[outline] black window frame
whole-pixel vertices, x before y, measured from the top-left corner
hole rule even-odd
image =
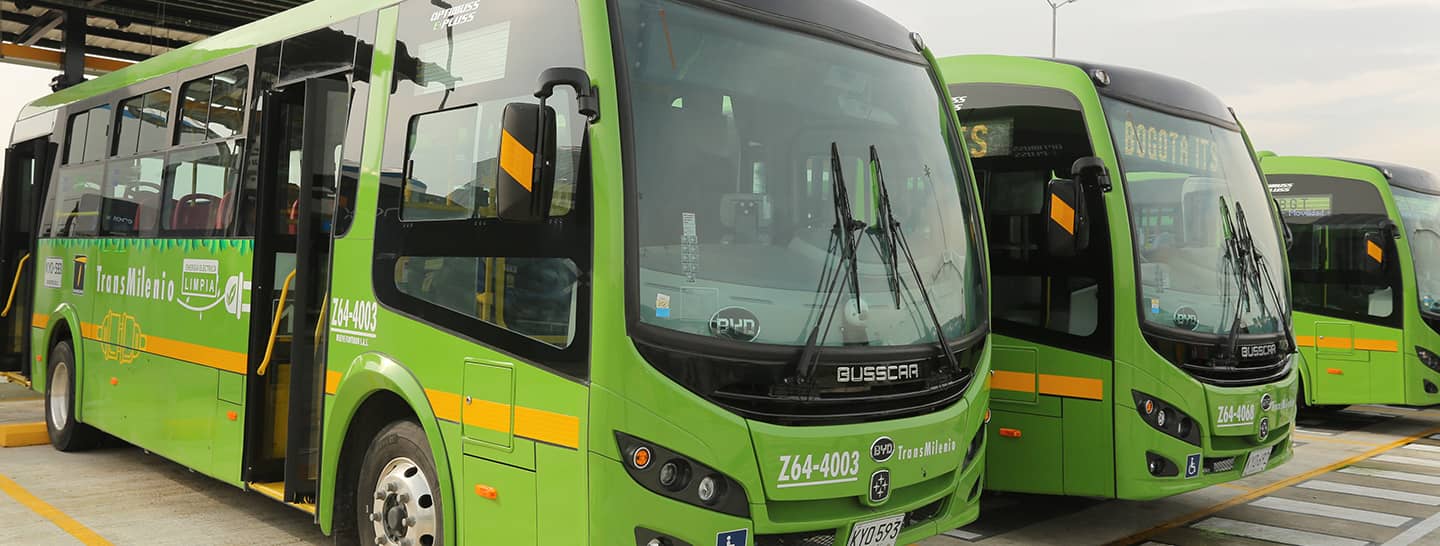
[[[565,378],[588,383],[591,336],[593,253],[593,202],[588,125],[582,126],[572,206],[567,214],[536,223],[523,223],[473,216],[467,219],[403,221],[400,214],[411,124],[416,116],[517,96],[534,94],[536,77],[549,66],[524,66],[514,61],[517,51],[526,51],[524,30],[510,34],[518,39],[507,45],[507,66],[504,78],[456,87],[453,92],[408,96],[402,78],[412,80],[419,65],[409,52],[431,37],[416,29],[433,29],[429,18],[436,8],[424,0],[407,0],[399,4],[400,15],[396,35],[396,64],[388,98],[386,134],[374,232],[373,288],[379,304],[400,315],[497,350]],[[396,267],[401,257],[434,258],[561,258],[570,260],[577,269],[573,338],[564,348],[402,292],[397,285]],[[579,8],[572,2],[550,1],[556,9],[539,9],[543,6],[481,8],[474,23],[479,29],[495,19],[485,16],[513,12],[547,20],[547,41],[565,32],[572,36],[575,55],[561,66],[584,65]],[[547,104],[556,109],[569,109],[572,119],[584,124],[573,100],[553,99]],[[574,96],[558,92],[557,97]]]
[[[997,241],[989,232],[994,229],[986,204],[989,198],[990,173],[975,163],[982,158],[971,157],[970,161],[981,196],[980,213],[986,217],[986,256],[991,269],[990,282],[996,283],[1007,274],[1027,274],[1064,279],[1091,278],[1097,288],[1095,329],[1088,334],[1081,335],[1006,319],[1005,313],[997,308],[990,311],[995,333],[1035,343],[1106,359],[1114,359],[1115,323],[1113,247],[1104,195],[1095,189],[1084,189],[1090,230],[1088,248],[1075,258],[1062,259],[1050,257],[1042,248],[1036,252],[1039,264],[1020,264],[996,255],[990,247]],[[1096,155],[1096,138],[1080,98],[1071,91],[1056,87],[1003,83],[957,83],[946,86],[957,101],[957,116],[961,125],[967,127],[967,113],[978,109],[1028,107],[1072,110],[1080,120],[1090,155]],[[978,105],[971,101],[959,102],[960,97],[970,97],[978,93],[986,98],[986,104]],[[1069,176],[1067,171],[1055,173],[1062,177]],[[992,294],[992,307],[997,305]]]
[[[1303,280],[1304,274],[1297,274],[1294,255],[1301,243],[1297,232],[1295,244],[1288,252],[1292,304],[1293,310],[1327,317],[1392,328],[1403,328],[1405,311],[1405,285],[1399,260],[1389,260],[1384,264],[1383,279],[1392,292],[1392,305],[1390,314],[1384,317],[1377,317],[1364,312],[1354,312],[1312,305],[1301,298],[1301,285],[1308,284]],[[1352,177],[1329,175],[1290,173],[1266,173],[1266,181],[1272,186],[1279,184],[1291,184],[1290,192],[1298,194],[1309,194],[1318,191],[1303,188],[1307,184],[1344,184],[1366,191],[1366,200],[1373,196],[1373,204],[1378,204],[1380,212],[1373,212],[1377,221],[1375,228],[1379,231],[1379,220],[1393,218],[1386,202],[1385,193],[1371,181]],[[1385,252],[1390,256],[1398,256],[1396,239],[1384,236]],[[1297,231],[1290,221],[1291,216],[1283,214],[1283,205],[1281,217],[1293,233]],[[1285,195],[1274,195],[1278,201],[1283,202]]]

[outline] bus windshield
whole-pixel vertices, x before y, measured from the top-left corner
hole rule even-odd
[[[1429,314],[1440,315],[1440,250],[1440,206],[1440,196],[1431,195],[1392,185],[1392,192],[1408,238],[1414,263],[1417,294],[1423,311]]]
[[[1285,293],[1283,252],[1267,194],[1246,142],[1238,131],[1108,98],[1102,100],[1125,177],[1141,285],[1139,306],[1147,324],[1207,334],[1229,335],[1238,319],[1240,334],[1271,334],[1283,331],[1288,311],[1281,299]],[[1242,252],[1226,252],[1235,239],[1253,238],[1253,254],[1261,258],[1266,267],[1260,268]]]
[[[822,279],[841,267],[839,247],[832,241],[837,214],[832,196],[832,159],[838,159],[853,217],[868,226],[856,235],[858,290],[849,287],[817,343],[823,346],[896,346],[938,342],[936,318],[952,342],[981,324],[984,297],[972,203],[966,197],[958,153],[948,145],[949,112],[925,66],[678,2],[659,0],[621,0],[620,21],[633,121],[633,189],[640,318],[646,324],[692,334],[766,344],[803,345],[821,317]],[[893,269],[884,257],[877,178],[882,179],[920,275],[915,278],[902,251]],[[877,177],[869,155],[873,145],[884,175]],[[924,284],[937,317],[931,318],[919,285]],[[717,328],[716,324],[744,324],[741,330]]]

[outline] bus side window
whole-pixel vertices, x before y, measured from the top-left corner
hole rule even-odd
[[[164,160],[161,155],[126,159],[117,159],[109,161],[103,192],[100,233],[104,235],[138,237],[154,236],[158,227]]]
[[[161,223],[162,231],[167,234],[195,237],[223,236],[233,219],[233,199],[226,199],[234,193],[241,165],[242,149],[238,141],[218,141],[214,143],[171,153],[165,169],[164,191],[162,200]]]

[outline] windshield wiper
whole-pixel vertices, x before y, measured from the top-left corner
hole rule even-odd
[[[1235,363],[1239,361],[1239,350],[1238,343],[1244,309],[1250,305],[1249,295],[1247,282],[1248,278],[1246,252],[1224,196],[1220,196],[1219,201],[1220,214],[1224,221],[1223,230],[1225,238],[1224,256],[1233,274],[1238,293],[1226,344],[1227,352]]]
[[[944,323],[940,321],[900,223],[894,216],[880,158],[876,147],[871,145],[869,151],[878,195],[877,208],[883,228],[881,238],[888,246],[887,257],[889,261],[891,286],[898,309],[900,300],[899,289],[903,280],[898,271],[898,256],[904,256],[932,323],[942,352],[945,356],[953,373],[960,373],[961,368],[950,346],[944,327]]]
[[[1290,311],[1279,294],[1269,270],[1267,261],[1256,245],[1242,206],[1237,203],[1235,208],[1236,220],[1236,226],[1240,230],[1241,240],[1245,246],[1253,266],[1252,270],[1257,278],[1256,283],[1267,290],[1269,295],[1274,301],[1287,339],[1293,340],[1292,324],[1290,318]],[[1261,294],[1261,308],[1263,313],[1268,308],[1264,300],[1265,294]]]
[[[853,218],[850,202],[843,175],[843,166],[837,143],[831,142],[832,191],[833,211],[835,218],[829,246],[826,256],[830,256],[838,247],[839,257],[834,269],[825,272],[819,283],[824,287],[821,304],[816,313],[814,325],[808,335],[807,340],[795,364],[791,382],[802,384],[808,382],[817,363],[823,334],[827,336],[833,323],[834,311],[844,299],[845,286],[849,286],[855,297],[857,311],[861,310],[856,253],[858,241],[855,233],[865,230],[866,224]]]
[[[897,235],[899,226],[895,220],[884,181],[880,159],[876,147],[872,144],[869,149],[870,155],[870,168],[878,190],[877,211],[880,221],[866,231],[878,240],[878,253],[886,267],[887,279],[892,295],[895,307],[899,310],[901,303],[901,294]]]

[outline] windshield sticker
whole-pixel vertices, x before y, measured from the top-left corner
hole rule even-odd
[[[760,324],[756,315],[749,310],[739,307],[726,307],[716,312],[711,318],[709,323],[712,336],[741,341],[752,341],[758,336],[760,329]]]
[[[1175,325],[1180,328],[1188,330],[1195,330],[1198,326],[1198,314],[1196,310],[1189,306],[1182,306],[1175,311],[1173,320]]]
[[[63,283],[62,279],[63,275],[64,262],[63,258],[57,257],[50,257],[45,259],[44,272],[44,286],[48,288],[60,288]]]
[[[687,281],[694,284],[698,270],[699,258],[698,238],[696,228],[696,215],[692,212],[682,212],[681,264]]]
[[[669,318],[671,315],[671,296],[661,293],[657,293],[655,301],[655,314],[657,318]]]
[[[1158,298],[1152,298],[1150,302],[1151,314],[1160,314],[1161,310],[1160,301]]]
[[[438,10],[432,13],[430,20],[433,24],[432,30],[441,30],[447,28],[455,27],[473,21],[481,3],[477,0],[459,6]]]

